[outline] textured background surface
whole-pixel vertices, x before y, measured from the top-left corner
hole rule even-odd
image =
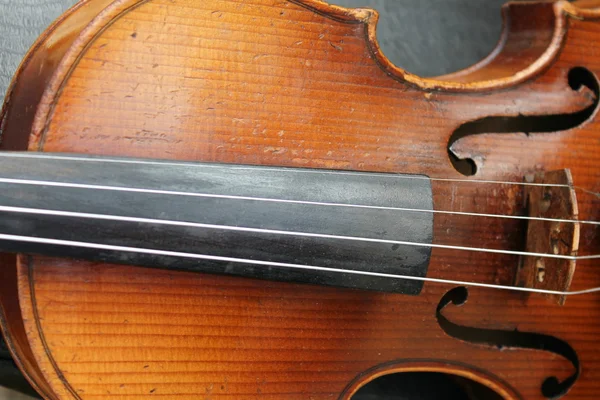
[[[0,387],[0,400],[27,400],[34,399],[34,398],[11,390]]]
[[[0,0],[0,99],[3,99],[8,85],[12,76],[26,52],[34,41],[45,28],[66,9],[77,2],[74,0]]]
[[[488,54],[495,45],[499,37],[501,27],[500,6],[505,0],[329,0],[336,4],[355,7],[369,6],[380,11],[381,15],[378,36],[383,50],[388,57],[397,65],[419,75],[431,76],[451,72],[472,64]],[[76,0],[0,0],[0,102],[2,100],[10,79],[27,50],[41,32],[66,9],[74,4]],[[0,400],[25,398],[0,388]]]

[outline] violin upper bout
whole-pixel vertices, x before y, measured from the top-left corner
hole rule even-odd
[[[299,26],[306,32],[308,25],[302,26],[303,21],[321,24],[319,39],[323,39],[335,24],[337,35],[359,39],[374,64],[392,78],[423,90],[474,91],[494,89],[514,85],[536,75],[554,60],[561,46],[566,30],[566,14],[575,18],[593,17],[595,11],[579,8],[568,3],[532,2],[507,4],[503,9],[505,23],[503,33],[498,45],[488,57],[473,66],[449,75],[432,78],[422,78],[392,64],[380,49],[376,33],[379,16],[375,10],[362,8],[352,9],[331,5],[318,0],[291,0],[281,4],[291,12],[279,11],[277,17]],[[78,5],[73,11],[76,18],[62,19],[35,45],[16,77],[26,77],[41,80],[40,87],[47,87],[45,101],[41,101],[40,95],[36,94],[37,99],[27,98],[40,106],[40,119],[33,132],[40,137],[46,121],[42,118],[51,112],[52,101],[85,51],[97,40],[102,32],[122,18],[131,18],[131,23],[138,18],[134,16],[138,7],[148,7],[151,15],[160,16],[167,5],[158,0],[124,0],[120,1],[102,0],[88,0]],[[337,59],[365,64],[364,58],[353,60],[348,58],[349,49],[334,40],[329,40],[332,59]],[[212,20],[222,14],[220,2],[204,2],[212,12],[207,12]],[[62,57],[62,62],[44,66],[50,48],[54,57]],[[17,91],[11,98],[23,97],[16,79],[12,89]],[[45,73],[36,76],[34,66],[44,69]],[[283,26],[271,22],[271,30],[276,31]],[[248,3],[246,7],[266,7],[258,3]],[[288,46],[302,41],[304,33],[298,33],[298,40]],[[46,55],[43,60],[35,56],[42,53]],[[529,40],[533,30],[536,40]],[[334,49],[340,53],[337,58]],[[98,12],[98,17],[91,19]],[[354,46],[351,51],[356,53]]]
[[[364,77],[355,83],[396,87],[407,85],[421,90],[460,91],[481,91],[511,86],[537,75],[554,61],[562,45],[567,27],[566,16],[573,15],[575,8],[569,8],[562,2],[512,3],[504,7],[505,28],[497,48],[485,59],[471,67],[453,74],[435,78],[421,78],[392,64],[381,51],[376,36],[378,12],[367,9],[350,9],[330,5],[317,0],[294,0],[279,4],[278,8],[262,2],[251,3],[245,2],[242,11],[234,9],[229,14],[222,2],[204,2],[202,12],[192,12],[194,19],[215,27],[219,24],[223,31],[233,28],[247,30],[246,35],[265,37],[286,31],[286,38],[271,42],[269,52],[252,54],[251,61],[261,72],[273,67],[289,67],[278,62],[262,63],[262,58],[282,55],[299,59],[299,66],[306,70],[312,68],[336,69],[344,65],[352,65],[351,69],[364,71]],[[27,96],[29,114],[35,111],[35,124],[31,115],[17,122],[10,119],[11,111],[5,109],[2,130],[9,141],[10,132],[17,130],[8,125],[19,125],[19,131],[31,131],[30,149],[40,149],[62,91],[85,54],[100,55],[102,51],[114,51],[116,46],[127,52],[133,48],[115,33],[111,28],[132,28],[133,39],[135,27],[149,23],[147,15],[153,15],[155,29],[164,29],[163,35],[176,34],[167,29],[170,23],[184,22],[185,13],[168,14],[172,9],[192,10],[185,1],[175,2],[128,0],[111,2],[93,21],[89,15],[108,5],[108,0],[94,0],[83,3],[76,15],[80,20],[61,23],[40,43],[47,45],[55,40],[66,25],[73,31],[55,55],[62,55],[61,62],[36,78],[34,71],[44,65],[40,57],[34,57],[45,47],[38,45],[21,69],[15,81],[10,99],[24,99],[25,85],[19,79],[26,76],[41,80],[34,84],[26,80],[28,87],[45,88],[44,94],[36,92],[31,96]],[[138,41],[146,41],[148,46],[166,44],[147,37],[140,37]],[[206,30],[202,31],[219,41],[219,32]],[[201,56],[198,49],[186,54],[187,58]],[[253,23],[252,29],[242,24],[247,16]],[[162,67],[167,60],[161,59],[151,65]],[[238,42],[238,48],[232,47],[233,51],[245,50],[246,46]],[[108,65],[104,61],[102,65],[89,65],[97,70]],[[102,40],[108,37],[111,41],[110,46]],[[396,80],[400,85],[389,82],[390,78]],[[195,64],[189,63],[188,68],[197,68]],[[73,35],[76,29],[81,29],[79,35]],[[154,71],[154,76],[160,76],[160,71]],[[533,31],[536,40],[530,40]],[[325,58],[318,60],[324,52]],[[87,25],[80,21],[90,21]]]

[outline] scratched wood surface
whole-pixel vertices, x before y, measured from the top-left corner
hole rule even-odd
[[[376,52],[368,12],[337,9],[312,1],[125,0],[117,2],[74,43],[68,34],[57,46],[67,53],[55,69],[35,68],[36,80],[47,88],[33,111],[19,105],[21,89],[17,81],[5,124],[4,148],[135,156],[204,161],[389,172],[423,173],[436,178],[464,178],[449,162],[447,146],[453,132],[467,122],[490,116],[569,115],[595,103],[590,90],[569,87],[568,78],[573,68],[583,66],[593,73],[600,72],[599,60],[589,48],[600,41],[600,24],[592,18],[572,18],[550,3],[512,6],[511,36],[495,57],[471,70],[439,80],[425,80],[395,68]],[[568,361],[550,352],[502,349],[469,343],[446,335],[436,320],[436,307],[449,286],[426,284],[421,296],[413,297],[181,273],[23,256],[14,267],[4,267],[3,323],[16,355],[42,393],[51,399],[123,398],[293,399],[347,398],[372,368],[439,368],[474,378],[509,398],[541,399],[540,383],[549,375],[565,379],[574,369]],[[596,399],[600,364],[597,296],[574,297],[563,308],[543,298],[487,289],[471,289],[468,304],[446,309],[445,316],[460,325],[551,334],[569,343],[579,355],[584,371],[567,398]],[[532,171],[571,168],[576,185],[591,191],[599,190],[597,122],[594,118],[559,132],[525,134],[521,132],[467,136],[456,143],[456,154],[474,159],[478,169],[473,179],[520,180]],[[522,212],[520,191],[512,185],[451,184],[434,181],[435,209],[510,214]],[[441,278],[508,284],[518,261],[513,257],[435,249],[429,275]],[[521,227],[517,221],[435,218],[436,240],[476,242],[485,247],[517,246]],[[572,288],[600,287],[600,279],[591,262],[579,262]],[[598,220],[598,198],[584,192],[580,199],[580,217]],[[582,240],[590,252],[598,241],[594,231]],[[7,299],[6,293],[18,293],[19,305]],[[35,76],[26,67],[22,80]],[[34,102],[36,90],[30,90],[27,99]]]

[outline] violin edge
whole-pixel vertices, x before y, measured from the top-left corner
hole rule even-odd
[[[98,14],[98,8],[102,8],[113,0],[81,0],[67,10],[44,31],[32,45],[21,62],[9,84],[4,101],[0,110],[0,150],[26,150],[32,123],[40,100],[47,84],[56,70],[58,63],[44,63],[49,53],[60,59],[78,35],[82,26],[86,25]],[[1,266],[0,273],[2,277],[0,293],[0,329],[13,359],[18,368],[29,383],[44,399],[53,400],[60,398],[47,381],[30,344],[22,319],[21,305],[18,294],[18,280],[16,272],[20,258],[14,254],[0,253]],[[28,110],[27,106],[32,101],[35,105]],[[16,113],[15,119],[10,117]]]
[[[600,18],[600,11],[582,8],[563,0],[549,1],[542,0],[538,1],[521,2],[509,1],[502,6],[502,30],[499,40],[488,56],[468,67],[451,73],[433,77],[423,77],[412,73],[392,63],[381,49],[377,35],[377,27],[379,19],[379,11],[368,8],[347,8],[330,4],[320,0],[287,0],[293,3],[335,20],[347,23],[362,23],[365,27],[365,43],[377,65],[393,79],[424,91],[473,92],[497,90],[513,86],[533,78],[544,71],[556,58],[561,48],[568,29],[568,17],[584,20]],[[514,59],[515,53],[522,50],[519,24],[533,23],[534,19],[522,17],[540,13],[539,7],[544,12],[552,14],[553,19],[533,28],[538,35],[547,37],[543,44],[537,44],[535,48],[536,55],[533,62],[507,68],[498,68],[504,59]],[[529,35],[532,27],[527,26],[525,30]],[[511,23],[516,19],[518,23]]]

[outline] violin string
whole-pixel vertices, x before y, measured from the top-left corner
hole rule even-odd
[[[146,249],[53,239],[0,234],[0,239],[80,247],[161,255],[262,265],[353,274],[447,284],[470,286],[568,296],[590,293],[600,291],[600,287],[576,291],[558,291],[443,279],[391,274],[295,264],[245,259],[150,249]],[[36,209],[25,209],[17,207],[0,207],[3,211],[39,213],[78,217],[108,219],[144,223],[171,224],[217,229],[229,229],[276,234],[298,235],[348,240],[360,240],[428,247],[439,247],[449,249],[468,251],[482,251],[495,253],[567,259],[571,260],[600,258],[600,256],[568,256],[540,253],[519,252],[496,249],[484,249],[456,246],[361,238],[298,232],[280,231],[193,223],[181,221],[156,220],[140,218]],[[558,222],[585,223],[597,225],[598,221],[584,221],[490,214],[436,210],[425,210],[400,207],[390,207],[316,202],[237,196],[228,196],[147,189],[75,184],[60,182],[2,179],[6,183],[14,183],[91,189],[128,191],[161,194],[228,198],[242,200],[265,201],[306,204],[324,206],[352,207],[417,212],[424,212],[484,217],[532,220],[544,220]],[[80,157],[35,155],[0,152],[0,156],[13,155],[32,158],[50,158],[71,161],[94,161],[105,162],[187,166],[200,165],[207,167],[213,166],[204,164],[157,162],[141,160],[95,159]],[[534,186],[573,187],[565,184],[542,184],[538,183],[482,180],[431,178],[416,176],[381,174],[387,177],[393,176],[408,179],[425,179],[454,182],[500,184]],[[343,174],[355,174],[351,172],[298,170],[273,168],[272,171],[294,171]],[[232,166],[231,169],[252,169],[252,167]]]
[[[98,250],[103,250],[174,257],[255,265],[326,272],[330,272],[375,277],[408,280],[444,284],[487,288],[564,296],[572,296],[600,292],[600,287],[594,287],[586,289],[573,291],[561,291],[492,284],[435,278],[355,270],[349,270],[338,268],[307,265],[230,257],[191,253],[133,247],[54,239],[14,235],[0,234],[0,240],[14,241],[59,246],[68,246]]]
[[[463,251],[478,252],[519,256],[528,256],[576,261],[577,260],[600,259],[600,254],[578,256],[521,251],[496,249],[440,244],[415,242],[399,240],[373,238],[293,231],[233,226],[227,225],[157,219],[101,214],[87,213],[7,206],[0,206],[0,212],[4,212],[52,216],[69,217],[139,223],[144,224],[154,224],[220,230],[257,233],[262,234],[280,235],[317,238],[335,240],[355,241],[429,248],[436,248]]]
[[[304,168],[282,167],[247,166],[232,164],[217,164],[190,162],[177,162],[157,160],[128,159],[97,157],[92,156],[86,157],[66,155],[60,155],[31,152],[17,152],[1,151],[0,157],[13,158],[45,159],[67,161],[133,164],[168,166],[178,166],[204,168],[221,168],[226,167],[232,170],[255,170],[259,168],[264,171],[270,171],[286,173],[311,173],[341,175],[354,175],[365,176],[365,174],[376,176],[384,176],[389,178],[404,179],[412,179],[449,182],[489,184],[507,185],[530,186],[559,187],[579,189],[578,187],[567,184],[561,184],[491,180],[464,179],[458,178],[431,178],[424,175],[386,173],[378,172],[359,172],[336,170],[328,170]]]
[[[249,201],[255,201],[306,205],[357,208],[394,211],[415,212],[452,215],[471,216],[485,218],[497,218],[523,220],[530,220],[556,222],[585,224],[590,225],[600,225],[600,221],[582,220],[575,220],[554,218],[523,216],[515,216],[498,214],[424,209],[404,207],[361,205],[354,204],[311,201],[244,196],[203,193],[154,189],[113,186],[37,180],[25,179],[6,178],[0,177],[0,183],[68,188],[127,192],[164,195],[197,197]]]

